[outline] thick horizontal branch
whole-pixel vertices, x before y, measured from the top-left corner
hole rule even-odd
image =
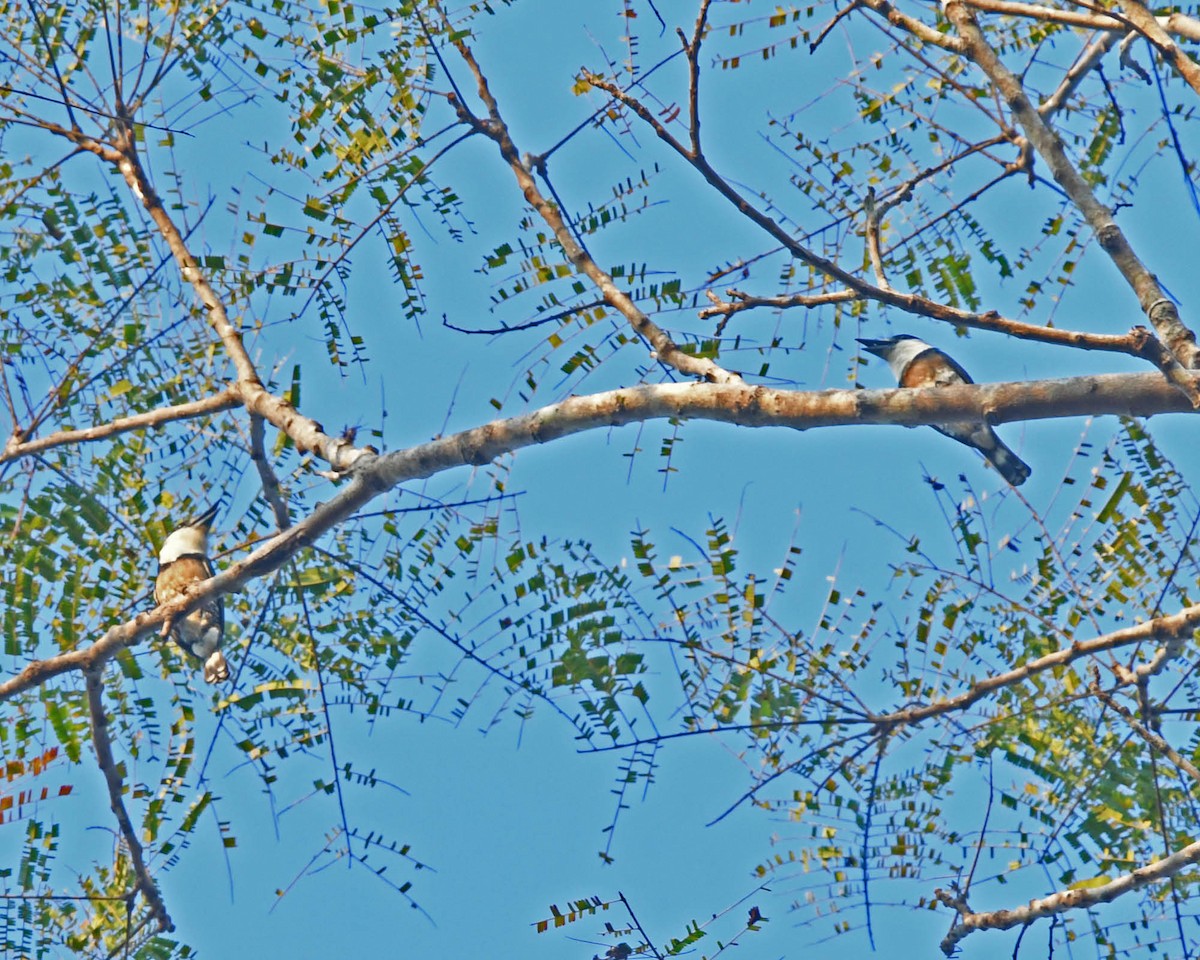
[[[1094,376],[1014,383],[977,384],[923,389],[791,391],[758,386],[701,383],[642,386],[570,398],[525,415],[494,422],[409,449],[386,454],[371,464],[370,472],[388,486],[411,479],[428,477],[454,465],[485,463],[514,450],[587,430],[663,418],[702,419],[754,427],[776,426],[797,429],[868,424],[919,425],[986,418],[993,423],[1090,415],[1145,415],[1193,411],[1186,398],[1155,373]]]
[[[350,470],[351,481],[332,499],[216,577],[196,586],[190,593],[110,629],[94,645],[28,664],[19,674],[0,684],[0,701],[68,671],[94,669],[145,634],[186,613],[206,598],[227,593],[271,572],[382,493],[406,481],[427,478],[456,467],[485,464],[521,448],[596,429],[666,418],[707,420],[751,427],[778,426],[800,430],[859,424],[931,424],[987,417],[993,422],[1109,414],[1145,416],[1192,410],[1185,397],[1157,374],[1145,373],[920,389],[792,391],[740,384],[699,383],[650,385],[569,398],[524,415],[493,422],[385,455],[363,453]]]

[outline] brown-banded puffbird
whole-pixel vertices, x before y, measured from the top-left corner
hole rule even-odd
[[[906,388],[971,384],[972,380],[958,363],[942,351],[911,335],[903,334],[881,339],[857,339],[866,351],[885,360],[889,365],[900,386]],[[974,422],[957,422],[932,425],[941,433],[978,450],[1011,485],[1018,486],[1028,479],[1032,470],[1004,444],[985,420]]]
[[[213,505],[194,520],[173,531],[165,540],[159,553],[159,569],[155,584],[155,600],[160,605],[179,596],[191,585],[210,578],[215,574],[207,553],[208,532],[219,505]],[[205,601],[182,618],[171,624],[170,635],[190,658],[202,662],[205,681],[211,683],[223,682],[229,679],[228,665],[220,649],[223,638],[224,619],[222,597],[215,597]]]

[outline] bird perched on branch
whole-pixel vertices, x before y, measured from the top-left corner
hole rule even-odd
[[[903,334],[881,339],[857,339],[866,351],[885,360],[889,365],[900,386],[906,388],[971,384],[972,380],[956,361],[940,350],[911,335]],[[1011,485],[1018,486],[1028,479],[1032,470],[1004,444],[986,420],[975,422],[957,422],[932,425],[941,433],[978,450]]]
[[[182,595],[191,585],[213,577],[214,573],[208,554],[208,533],[219,505],[213,505],[194,520],[173,531],[165,540],[159,553],[159,569],[155,584],[155,600],[159,605]],[[170,635],[189,657],[203,663],[204,680],[209,683],[223,682],[229,679],[228,665],[220,650],[224,628],[223,601],[220,596],[206,600],[181,619],[170,624]]]

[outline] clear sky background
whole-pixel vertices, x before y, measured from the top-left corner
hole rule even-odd
[[[755,891],[754,868],[805,829],[743,806],[707,828],[751,783],[737,743],[715,737],[677,741],[660,753],[655,784],[637,786],[617,825],[608,866],[599,859],[614,812],[621,753],[580,754],[570,726],[543,708],[525,725],[509,714],[494,727],[487,697],[461,721],[395,716],[372,726],[360,712],[334,709],[338,756],[391,785],[345,788],[351,824],[412,845],[411,855],[432,868],[414,873],[398,860],[379,856],[396,880],[410,880],[425,917],[363,868],[336,861],[277,896],[306,866],[341,819],[332,798],[321,795],[274,812],[256,777],[211,718],[199,720],[201,755],[217,739],[208,773],[238,845],[223,852],[214,819],[198,830],[177,866],[155,872],[181,934],[206,957],[370,955],[586,959],[610,946],[596,935],[618,912],[538,935],[533,924],[574,898],[627,896],[659,944]],[[881,519],[947,558],[953,547],[942,510],[922,475],[936,475],[965,497],[959,474],[996,505],[995,523],[1023,530],[1025,511],[973,454],[930,430],[872,427],[796,432],[687,424],[665,483],[658,447],[671,428],[656,424],[588,434],[519,453],[508,482],[514,521],[527,538],[586,539],[609,563],[631,562],[630,531],[647,529],[660,555],[694,560],[711,518],[724,518],[747,567],[770,572],[794,540],[803,550],[793,587],[777,613],[798,630],[814,623],[832,578],[888,600],[889,562],[902,560],[904,541],[879,529]],[[505,415],[525,409],[516,395],[531,359],[545,351],[546,328],[493,339],[452,334],[439,321],[480,328],[527,318],[527,305],[490,309],[496,278],[477,272],[482,254],[505,237],[522,212],[521,197],[491,144],[478,139],[459,148],[440,168],[473,221],[465,243],[452,241],[438,224],[410,218],[430,312],[417,324],[401,315],[386,266],[369,241],[356,256],[347,310],[367,340],[371,363],[344,376],[328,367],[319,334],[300,325],[269,325],[296,309],[293,300],[251,305],[266,329],[255,346],[288,376],[293,362],[304,368],[303,410],[332,428],[340,418],[382,431],[389,450],[491,419],[490,397],[503,398]],[[544,151],[601,103],[571,93],[575,70],[623,57],[619,4],[586,0],[526,0],[475,21],[474,49],[521,149]],[[699,271],[770,247],[643,131],[623,141],[588,130],[550,160],[555,184],[566,204],[659,163],[671,172],[650,187],[658,204],[594,239],[589,246],[601,265],[639,263]],[[779,333],[793,351],[773,361],[772,377],[808,389],[893,383],[882,362],[856,365],[854,337],[910,332],[949,348],[979,382],[1135,370],[1134,361],[974,336],[957,342],[951,329],[872,309],[858,328],[836,328],[825,318],[762,314],[744,317],[737,332],[753,342]],[[815,57],[791,52],[729,72],[710,66],[704,76],[704,125],[714,166],[754,192],[777,186],[793,161],[761,139],[769,120],[807,106],[813,118],[852,133],[860,122],[841,86],[851,33],[836,33]],[[217,201],[199,236],[217,254],[235,222],[222,212],[230,187],[257,196],[274,175],[257,144],[287,134],[274,103],[262,103],[210,120],[177,145],[188,198]],[[738,957],[823,959],[867,952],[862,934],[829,940],[836,919],[788,909],[812,880],[796,872],[734,910],[715,935],[731,936],[753,902],[770,920],[738,947]],[[1081,440],[1107,444],[1115,424],[1057,420],[1001,427],[1002,435],[1034,469],[1022,493],[1037,508],[1050,510]],[[1186,310],[1192,298],[1197,217],[1174,218],[1169,232],[1155,228],[1156,204],[1179,205],[1178,183],[1163,175],[1121,219]],[[1061,325],[1115,334],[1141,321],[1136,304],[1097,256],[1087,259],[1055,314]],[[882,904],[873,918],[880,955],[933,957],[949,922],[948,914]],[[690,31],[694,5],[659,3],[669,28],[659,39],[642,23],[640,60],[646,68],[675,47],[675,22]],[[535,402],[619,384],[642,353],[584,380],[547,376]],[[328,753],[320,746],[288,767],[279,800],[297,801],[328,771]],[[1155,435],[1188,476],[1196,467],[1191,420],[1155,422]],[[648,680],[660,730],[679,729],[665,659]],[[444,499],[486,494],[486,476],[462,469],[427,488]],[[1003,284],[980,271],[985,306],[1014,312],[1022,281]],[[972,937],[966,957],[1011,956],[1014,933]],[[679,60],[658,75],[653,88],[665,102],[682,100],[686,85]],[[1029,187],[1013,182],[991,202],[1010,205],[1016,231]],[[774,197],[805,225],[821,224],[802,195]],[[716,25],[774,8],[750,3],[714,8]],[[413,673],[454,663],[447,650],[416,651]],[[778,36],[762,31],[719,43],[723,51],[750,50]],[[658,320],[696,333],[712,328],[688,310]],[[233,494],[242,508],[255,495],[256,478],[248,473]],[[466,69],[448,53],[449,67],[464,90],[471,86]],[[87,814],[107,830],[108,810],[98,801]],[[418,503],[408,490],[388,502],[403,507]],[[1135,167],[1147,144],[1128,147]],[[744,370],[761,362],[747,350]],[[773,292],[766,271],[759,292]]]

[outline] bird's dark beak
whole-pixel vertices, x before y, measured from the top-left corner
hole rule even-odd
[[[210,506],[187,525],[201,528],[207,531],[211,525],[219,509],[220,504],[219,502]]]
[[[862,345],[867,352],[879,357],[884,357],[888,349],[892,344],[892,340],[863,338],[857,338],[857,342]]]

